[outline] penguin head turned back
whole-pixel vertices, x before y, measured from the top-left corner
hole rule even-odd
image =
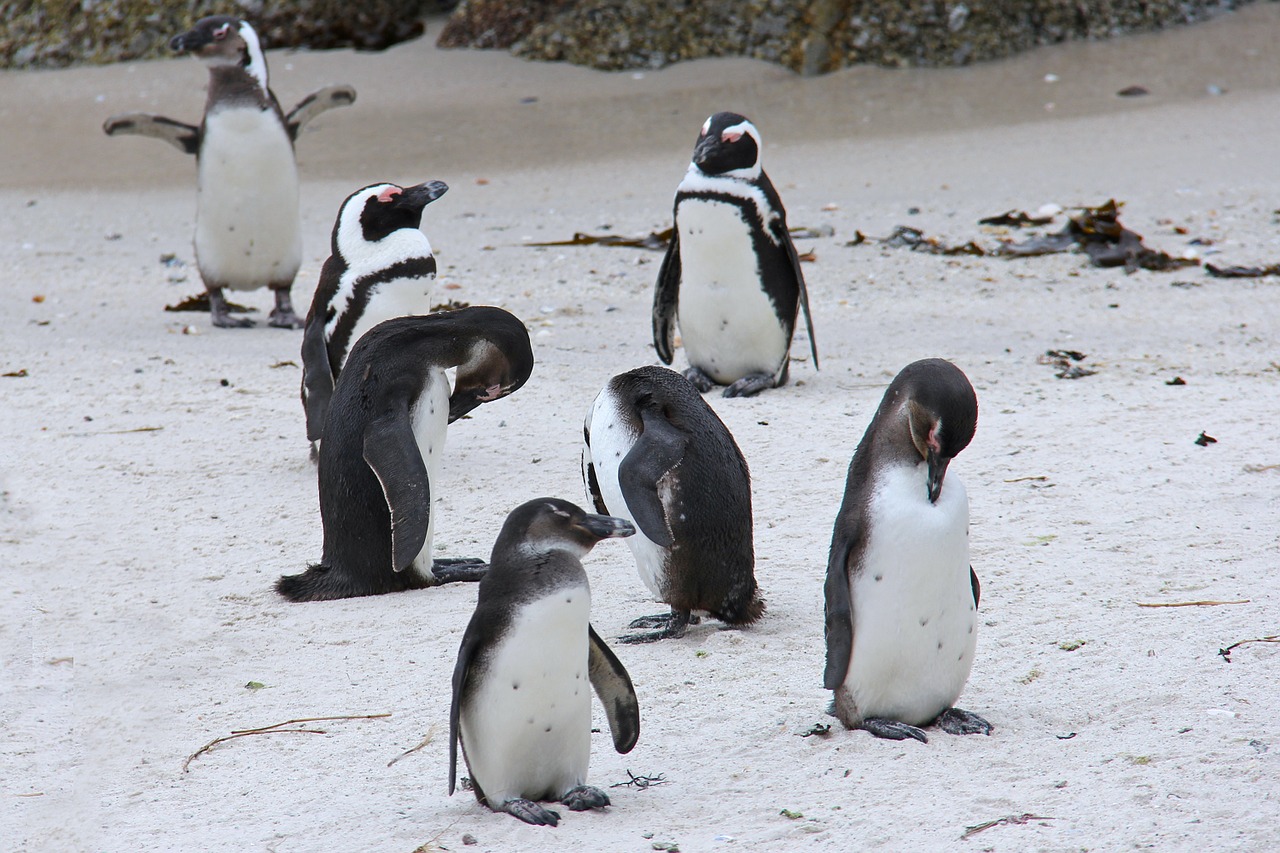
[[[405,229],[419,230],[425,206],[445,194],[449,187],[442,181],[431,181],[404,188],[391,183],[372,184],[351,194],[344,202],[336,219],[332,235],[332,254],[346,258],[353,258],[398,231]]]
[[[968,446],[975,433],[978,413],[978,403],[973,387],[961,369],[947,360],[932,358],[914,362],[903,369],[895,378],[886,392],[880,416],[890,415],[893,410],[906,420],[910,441],[922,459],[928,463],[928,495],[930,502],[935,503],[940,495],[944,476],[949,462]]]
[[[759,177],[761,170],[760,160],[762,148],[762,140],[759,132],[752,122],[740,114],[729,112],[720,112],[709,117],[703,125],[693,153],[692,165],[707,175],[731,177],[752,180]]]
[[[191,30],[173,37],[169,43],[170,50],[181,53],[188,53],[203,61],[212,68],[222,66],[240,67],[257,81],[264,92],[268,90],[268,75],[266,62],[257,33],[248,22],[235,17],[222,15],[207,17],[199,20]]]
[[[458,364],[453,393],[450,398],[449,423],[453,422],[479,406],[506,396],[523,386],[531,374],[534,362],[528,331],[522,321],[499,307],[474,306],[451,312],[439,312],[436,317],[456,315],[459,320],[465,319],[466,329],[473,339],[465,358]]]

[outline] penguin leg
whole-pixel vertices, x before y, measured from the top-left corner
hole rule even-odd
[[[700,623],[700,617],[693,615],[687,610],[678,610],[674,608],[669,614],[661,614],[640,618],[630,623],[629,628],[637,628],[646,627],[659,629],[648,633],[628,635],[618,638],[620,643],[629,644],[648,643],[668,638],[677,639],[684,636],[688,626]]]
[[[595,787],[582,785],[568,790],[560,801],[572,811],[581,811],[602,808],[610,805],[610,799],[604,791]]]
[[[894,740],[903,740],[907,738],[913,738],[927,744],[928,739],[925,733],[921,729],[898,721],[881,718],[865,718],[859,727],[879,738]]]
[[[206,285],[206,289],[209,297],[210,310],[213,326],[221,328],[248,328],[254,326],[254,321],[248,317],[238,318],[233,318],[223,293],[223,287]]]
[[[700,393],[705,393],[711,390],[717,384],[707,373],[696,367],[691,366],[683,372],[683,376],[697,388]]]
[[[944,731],[953,735],[980,734],[990,735],[993,728],[989,722],[977,714],[953,707],[943,711],[935,721],[936,725]]]
[[[560,814],[528,799],[520,798],[513,798],[503,803],[493,810],[508,813],[529,824],[554,827],[558,825]]]
[[[774,375],[761,373],[750,374],[735,381],[724,390],[723,396],[727,398],[738,397],[748,397],[753,396],[764,390],[775,387],[777,383]]]
[[[440,585],[457,582],[477,582],[482,579],[488,570],[488,565],[484,560],[477,558],[438,558],[433,560],[432,573],[435,579],[434,585]]]
[[[278,328],[297,329],[303,328],[305,322],[295,313],[291,299],[290,291],[291,283],[282,285],[271,285],[275,298],[276,305],[270,314],[268,325]]]

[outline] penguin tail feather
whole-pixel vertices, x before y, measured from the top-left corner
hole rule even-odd
[[[354,588],[343,576],[320,564],[313,564],[302,574],[281,577],[275,584],[275,590],[286,599],[295,602],[333,600],[367,594]]]
[[[734,602],[728,602],[720,610],[711,612],[714,617],[727,624],[738,626],[747,626],[755,623],[763,616],[766,610],[766,601],[758,595],[758,591],[754,591],[745,604]]]

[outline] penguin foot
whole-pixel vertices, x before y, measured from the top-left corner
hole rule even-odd
[[[700,617],[685,611],[673,611],[669,613],[638,618],[629,624],[629,628],[657,628],[649,633],[627,635],[618,638],[619,642],[626,644],[649,643],[668,638],[677,639],[685,635],[688,626],[701,623]]]
[[[738,397],[749,397],[776,386],[774,375],[760,373],[747,375],[737,380],[724,389],[723,396],[727,398]]]
[[[935,721],[936,725],[944,731],[954,735],[981,734],[990,735],[993,729],[990,723],[977,714],[953,707],[944,710]]]
[[[602,808],[610,805],[610,800],[606,793],[600,789],[590,786],[582,785],[569,790],[560,801],[572,811],[581,811]]]
[[[292,303],[288,284],[284,286],[272,288],[275,294],[276,305],[269,315],[268,325],[275,328],[300,329],[304,327],[305,323],[295,312]]]
[[[434,585],[440,585],[457,582],[479,582],[488,570],[488,565],[484,560],[477,558],[441,558],[433,560],[432,573],[435,579]]]
[[[924,731],[919,728],[902,723],[898,721],[881,718],[865,718],[859,726],[876,737],[893,740],[916,739],[923,743],[927,743],[928,739]]]
[[[683,372],[683,376],[701,393],[706,393],[712,389],[716,384],[714,380],[706,373],[697,367],[690,367]]]
[[[212,323],[215,327],[222,328],[252,328],[256,323],[251,319],[246,317],[238,318],[233,317],[224,310],[224,312],[212,311]]]
[[[553,810],[548,809],[537,803],[523,798],[515,798],[505,802],[495,810],[506,812],[529,824],[556,827],[560,819],[560,814]]]

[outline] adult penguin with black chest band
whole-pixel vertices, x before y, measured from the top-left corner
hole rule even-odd
[[[485,565],[481,559],[432,559],[432,542],[435,520],[432,503],[438,491],[440,462],[447,426],[480,405],[508,396],[527,381],[534,363],[527,330],[521,320],[500,308],[479,306],[428,315],[393,318],[374,327],[358,341],[339,377],[327,415],[317,470],[324,543],[321,562],[299,575],[283,577],[276,583],[277,592],[293,601],[323,600],[387,593],[482,577]],[[458,368],[452,392],[445,370]]]
[[[818,359],[803,272],[787,226],[784,205],[761,166],[761,136],[755,125],[739,113],[719,112],[707,119],[700,132],[690,165],[675,194],[673,234],[658,276],[653,307],[653,342],[662,363],[672,363],[676,319],[690,366],[683,374],[704,394],[716,385],[725,385],[724,397],[747,396],[787,383],[789,368],[789,352],[799,308],[803,309],[816,370]]]
[[[964,486],[947,468],[974,436],[978,412],[975,392],[963,372],[945,359],[926,359],[907,365],[891,383],[851,462],[843,502],[835,523],[825,584],[826,688],[833,691],[832,713],[848,728],[863,728],[879,738],[928,740],[920,727],[934,724],[952,734],[990,733],[993,727],[981,716],[953,707],[968,678],[974,658],[980,586],[969,561],[969,505]]]
[[[448,186],[439,180],[406,187],[380,182],[351,193],[341,206],[332,231],[330,257],[325,261],[307,318],[301,351],[303,366],[302,395],[308,438],[313,444],[320,440],[333,389],[351,348],[369,329],[386,320],[400,316],[430,313],[430,283],[435,279],[437,268],[430,242],[420,228],[424,208],[447,192]]]
[[[353,103],[357,94],[351,86],[331,86],[310,94],[286,115],[269,87],[267,65],[256,31],[248,22],[230,15],[201,18],[192,29],[171,39],[170,49],[198,57],[209,67],[209,85],[204,117],[199,127],[155,115],[136,113],[110,117],[103,126],[107,135],[130,134],[157,137],[198,158],[198,185],[195,248],[197,265],[207,291],[213,325],[220,327],[252,327],[252,319],[231,317],[223,290],[253,290],[267,285],[275,294],[275,306],[270,315],[269,326],[300,329],[303,323],[294,310],[289,291],[301,263],[301,228],[294,142],[302,127],[323,112]]]

